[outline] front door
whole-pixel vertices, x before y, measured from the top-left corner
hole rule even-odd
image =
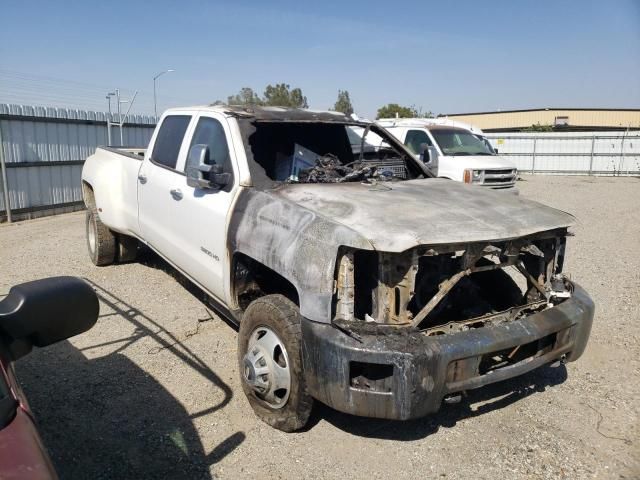
[[[188,186],[184,176],[180,188],[183,197],[179,204],[179,214],[174,223],[179,235],[183,253],[181,268],[222,302],[226,304],[230,275],[230,259],[228,255],[227,234],[227,225],[234,196],[237,190],[237,180],[238,176],[236,158],[231,148],[229,125],[223,115],[212,113],[200,113],[196,120],[195,127],[187,151],[195,145],[208,145],[210,163],[222,166],[223,172],[231,174],[231,181],[226,185],[219,188],[203,189]],[[186,171],[186,163],[181,170]]]

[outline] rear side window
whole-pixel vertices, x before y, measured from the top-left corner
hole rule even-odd
[[[190,116],[184,115],[174,115],[165,118],[160,128],[156,138],[151,158],[154,162],[170,168],[175,169],[177,163],[179,151],[191,118]]]
[[[421,130],[408,130],[404,144],[415,154],[420,154],[420,145],[425,142],[428,146],[432,146],[432,143],[427,133]]]

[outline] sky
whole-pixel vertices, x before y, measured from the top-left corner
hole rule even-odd
[[[312,109],[331,109],[341,88],[349,92],[357,114],[371,119],[383,104],[396,103],[439,114],[550,107],[640,108],[640,0],[578,1],[424,1],[411,2],[324,0],[320,2],[286,1],[119,1],[0,1],[2,22],[0,33],[0,102],[106,110],[106,93],[119,87],[125,100],[140,91],[132,108],[133,113],[153,114],[153,76],[167,69],[176,70],[157,79],[158,111],[169,107],[213,103],[250,86],[261,95],[266,85],[284,82],[302,89]]]

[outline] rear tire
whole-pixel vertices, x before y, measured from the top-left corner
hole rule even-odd
[[[266,423],[279,430],[291,432],[301,429],[308,421],[313,405],[313,398],[307,393],[302,364],[302,339],[299,308],[281,294],[263,296],[253,301],[248,307],[240,323],[238,339],[238,356],[242,387],[247,398],[256,415]],[[284,370],[287,378],[286,387],[275,390],[275,395],[270,395],[270,386],[281,381]],[[260,383],[257,387],[269,385],[268,392],[260,392],[255,385]],[[271,337],[272,342],[260,342],[267,335]],[[261,377],[252,384],[251,378]],[[268,345],[276,345],[274,354],[273,347],[269,349]],[[279,367],[273,364],[278,363]]]
[[[115,260],[116,246],[116,240],[115,235],[111,232],[107,226],[102,223],[95,208],[89,208],[86,213],[86,234],[88,253],[95,266],[103,266],[112,264]]]

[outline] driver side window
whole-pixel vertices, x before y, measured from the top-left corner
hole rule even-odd
[[[420,145],[425,142],[428,146],[432,146],[432,143],[427,133],[421,130],[409,130],[407,133],[404,144],[415,154],[420,154]]]
[[[207,117],[203,117],[199,119],[191,142],[190,149],[195,145],[202,144],[207,145],[209,149],[209,164],[221,165],[223,172],[233,174],[228,146],[223,126],[218,120]],[[185,164],[185,171],[189,166]]]

